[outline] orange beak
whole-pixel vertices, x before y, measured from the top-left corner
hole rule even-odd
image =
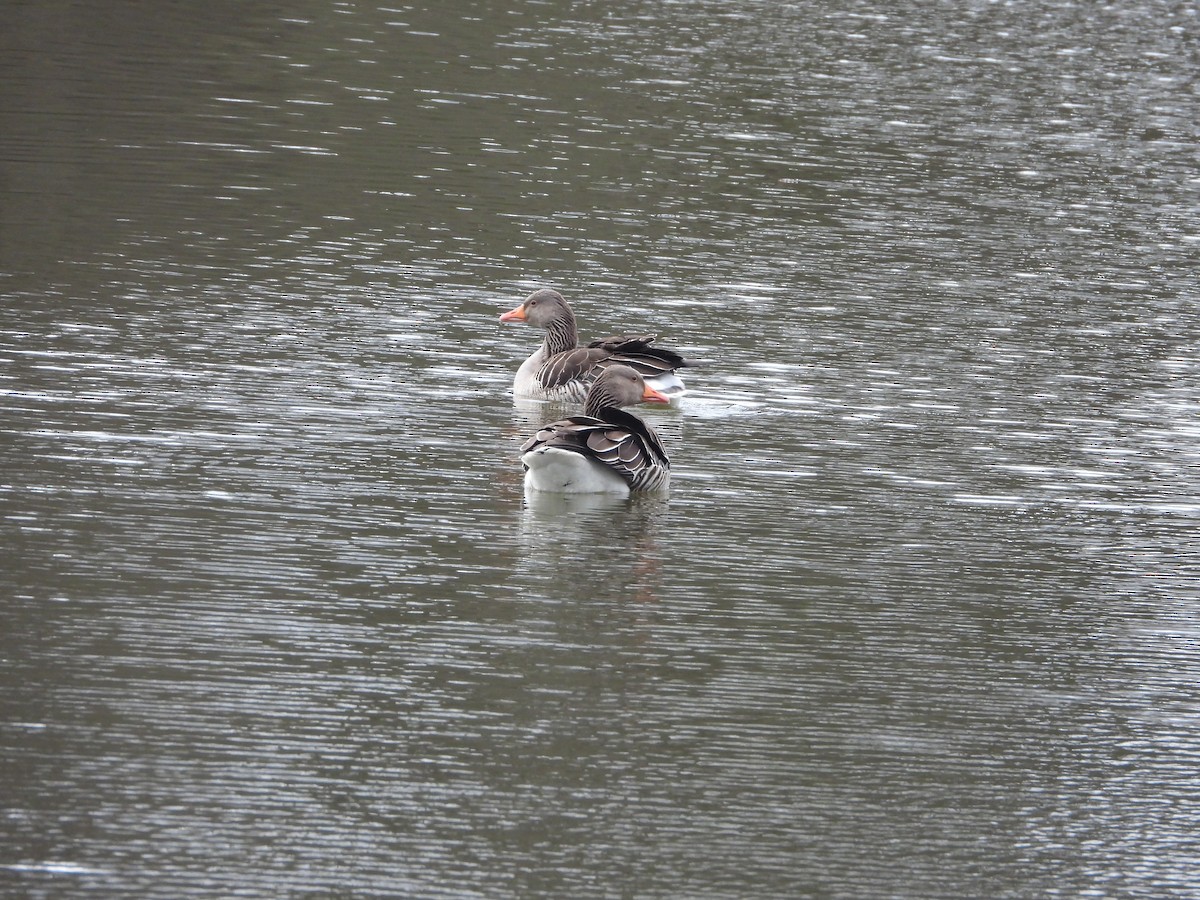
[[[642,402],[662,403],[670,403],[669,397],[646,384],[641,399]]]
[[[524,309],[524,304],[514,309],[501,315],[499,319],[500,322],[526,321],[526,317]]]

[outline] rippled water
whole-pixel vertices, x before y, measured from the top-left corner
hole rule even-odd
[[[1194,766],[1200,747],[1197,635],[1200,500],[1195,10],[1180,4],[980,4],[710,3],[471,3],[429,10],[337,4],[171,6],[90,19],[75,7],[15,6],[0,14],[0,511],[3,542],[0,888],[14,896],[1166,897],[1195,894]],[[678,410],[645,409],[674,456],[670,499],[523,498],[516,447],[558,407],[512,403],[510,378],[539,335],[495,318],[543,283],[572,299],[585,338],[635,328],[706,361]]]

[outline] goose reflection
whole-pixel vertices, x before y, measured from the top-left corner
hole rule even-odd
[[[571,494],[541,491],[525,487],[524,492],[524,503],[526,508],[541,518],[550,519],[570,514],[585,514],[600,515],[607,511],[614,511],[628,507],[628,499],[622,495],[609,493]]]
[[[518,540],[523,549],[518,567],[551,582],[560,597],[585,602],[611,599],[656,602],[664,568],[664,554],[656,537],[667,521],[669,499],[651,494],[631,498],[600,494],[559,494],[533,490],[526,492],[518,524]]]

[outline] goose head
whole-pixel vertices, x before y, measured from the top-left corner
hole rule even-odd
[[[611,365],[603,370],[589,389],[586,401],[586,407],[590,414],[596,415],[592,411],[606,408],[630,406],[643,402],[668,404],[671,398],[647,384],[641,375],[631,367],[623,365]]]
[[[556,291],[549,289],[541,289],[532,293],[516,308],[499,316],[501,322],[524,322],[545,329],[557,322],[568,321],[574,326],[574,316],[565,299]]]

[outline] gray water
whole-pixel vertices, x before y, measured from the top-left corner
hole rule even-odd
[[[0,892],[11,897],[1200,897],[1200,628],[1200,366],[1197,362],[1200,17],[1190,4],[753,2],[722,0],[412,4],[217,3],[88,8],[71,3],[7,4],[0,12],[0,662]],[[496,319],[536,286],[558,287],[573,303],[585,337],[639,330],[706,362],[677,410],[638,410],[663,433],[676,473],[669,500],[525,500],[516,448],[557,407],[512,403],[510,378],[539,335]]]

